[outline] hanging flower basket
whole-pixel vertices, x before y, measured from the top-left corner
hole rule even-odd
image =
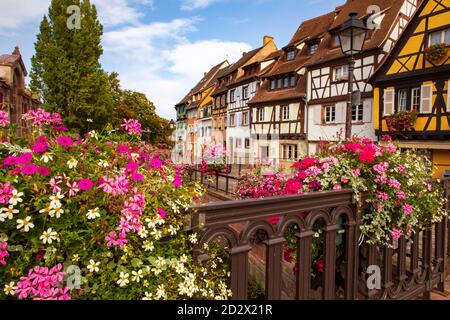
[[[415,109],[410,111],[404,111],[398,112],[390,116],[386,117],[386,121],[389,131],[393,134],[412,132],[415,130],[414,127],[418,117],[418,113]]]
[[[436,44],[431,46],[425,50],[425,56],[427,60],[433,63],[438,63],[442,61],[447,55],[450,45],[448,44]]]

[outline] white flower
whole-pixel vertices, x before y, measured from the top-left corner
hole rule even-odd
[[[59,242],[59,240],[57,232],[53,231],[52,228],[50,228],[46,231],[44,231],[40,238],[43,242],[45,245],[46,243],[50,244],[55,240]]]
[[[78,163],[78,162],[75,158],[71,158],[71,159],[67,161],[67,166],[68,164],[69,169],[73,169],[77,167]]]
[[[94,210],[89,210],[87,214],[86,215],[88,219],[89,220],[93,220],[100,217],[101,216],[99,210],[98,206],[97,208],[93,209]]]
[[[9,204],[15,206],[19,203],[23,202],[22,196],[25,194],[22,192],[18,192],[17,190],[13,190],[12,195],[9,200]]]
[[[166,262],[164,258],[160,257],[159,256],[155,262],[156,267],[159,268],[163,268],[161,267],[165,266]]]
[[[151,293],[145,292],[145,295],[142,300],[146,301],[151,300],[153,300],[153,294]]]
[[[189,239],[192,244],[197,244],[198,242],[197,235],[195,232],[193,235],[192,233],[189,237]]]
[[[159,230],[154,229],[151,233],[151,234],[155,239],[156,240],[160,240],[162,237],[162,232]]]
[[[149,285],[148,281],[146,280],[144,280],[143,283],[143,287],[147,288]]]
[[[46,208],[40,210],[39,213],[49,214],[48,213],[50,212],[52,208],[51,208],[49,204]]]
[[[89,264],[87,266],[88,270],[92,273],[98,272],[99,270],[99,268],[100,262],[95,262],[92,258],[89,262]]]
[[[25,232],[29,232],[30,229],[34,228],[34,224],[30,222],[31,218],[32,217],[28,216],[24,219],[18,219],[17,222],[18,224],[17,229],[21,229],[23,228]]]
[[[55,217],[59,219],[64,212],[65,211],[61,208],[54,208],[56,209],[52,209],[49,213],[50,218],[51,217]]]
[[[180,262],[185,263],[188,261],[188,257],[184,254],[180,257]]]
[[[125,287],[129,282],[128,277],[129,279],[129,274],[127,273],[121,272],[119,276],[119,281],[118,279],[117,284],[121,287]]]
[[[177,228],[172,225],[170,225],[168,229],[169,234],[173,236],[177,234],[178,228]]]
[[[136,282],[137,283],[141,282],[140,281],[143,277],[143,272],[142,270],[138,270],[136,273],[136,271],[132,271],[132,281]]]
[[[45,163],[49,163],[48,162],[53,160],[53,157],[51,153],[44,153],[40,159],[42,161]]]
[[[8,283],[10,284],[5,284],[4,289],[4,291],[6,295],[11,295],[12,297],[15,293],[15,290],[19,289],[17,288],[19,287],[15,286],[15,283],[13,282]]]
[[[11,204],[8,208],[4,208],[0,209],[0,216],[4,215],[6,217],[10,220],[12,220],[15,214],[19,213],[19,210],[15,209],[14,208]]]
[[[166,293],[165,290],[164,285],[159,285],[157,291],[156,295],[156,299],[161,299],[166,297]]]
[[[49,206],[49,209],[54,209],[60,208],[62,207],[62,203],[58,200],[56,201],[52,201]],[[50,213],[51,210],[49,210]]]
[[[110,165],[106,160],[100,159],[98,163],[98,166],[105,168],[108,168]]]
[[[89,136],[97,140],[98,140],[98,133],[94,130],[93,130],[89,132]]]
[[[64,195],[59,192],[57,192],[57,193],[50,196],[49,199],[53,202],[59,201],[65,197]]]
[[[175,271],[179,274],[181,274],[185,272],[185,268],[183,263],[178,263],[175,268]]]
[[[154,250],[154,247],[153,242],[149,241],[144,241],[143,249],[146,251],[150,251],[150,252]]]
[[[145,227],[143,227],[139,230],[138,234],[140,237],[140,238],[144,239],[148,237],[148,232]]]

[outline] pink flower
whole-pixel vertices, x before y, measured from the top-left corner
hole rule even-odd
[[[151,166],[154,168],[158,168],[157,169],[161,168],[162,164],[162,162],[158,157],[154,157],[151,162]]]
[[[18,157],[14,156],[7,156],[4,161],[3,164],[5,167],[14,166],[18,164]]]
[[[413,207],[411,205],[407,204],[406,204],[404,205],[403,206],[403,211],[405,215],[410,215],[413,211]]]
[[[399,230],[395,229],[391,231],[391,235],[393,238],[393,239],[397,240],[401,238],[402,234],[403,233]]]
[[[273,216],[275,217],[271,217],[267,219],[268,222],[274,225],[278,224],[278,223],[281,219],[283,217],[279,216]]]
[[[34,175],[39,169],[35,164],[32,164],[22,167],[21,172],[27,175]]]
[[[358,177],[361,175],[361,169],[357,168],[358,169],[353,170],[354,175]]]
[[[61,192],[62,190],[59,186],[60,183],[61,185],[62,179],[63,178],[58,176],[51,179],[49,183],[52,189],[52,193],[54,193]]]
[[[396,194],[397,199],[400,200],[405,200],[406,198],[406,193],[402,191],[398,191]]]
[[[144,176],[141,174],[137,173],[133,173],[131,176],[131,180],[135,181],[140,182],[144,180]]]
[[[0,242],[0,264],[4,266],[6,265],[6,259],[9,255],[8,251],[6,249],[8,245],[8,243],[6,242]]]
[[[348,181],[349,181],[347,177],[343,176],[341,179],[341,182],[344,184],[348,183]]]
[[[390,153],[396,153],[397,151],[397,147],[395,145],[391,144],[390,143],[387,147],[387,151]]]
[[[165,210],[161,209],[163,208],[158,208],[158,215],[163,219],[165,219],[166,218],[166,214]]]
[[[134,173],[135,172],[139,169],[139,165],[133,161],[131,161],[127,164],[126,168],[126,172],[130,174],[130,173]]]
[[[77,187],[78,182],[73,182],[72,184],[68,182],[67,181],[66,185],[69,189],[69,197],[74,197],[79,190]]]
[[[342,186],[338,184],[336,184],[333,186],[333,190],[341,190],[342,188]]]
[[[49,176],[50,174],[50,170],[49,168],[44,166],[40,166],[38,169],[39,174],[44,177]]]
[[[47,152],[48,148],[46,143],[36,143],[32,148],[33,152],[36,153],[43,153]]]
[[[121,154],[128,154],[130,151],[129,147],[125,145],[120,145],[117,149],[117,151]]]
[[[176,188],[178,188],[182,186],[182,179],[181,175],[175,175],[174,178],[173,182],[173,186]]]
[[[141,134],[143,131],[141,127],[141,125],[139,121],[134,119],[124,119],[122,125],[120,126],[129,133],[132,134]]]
[[[83,179],[77,182],[78,186],[78,187],[81,191],[85,191],[90,190],[93,186],[94,185],[92,181],[90,179],[86,178],[87,179]]]
[[[25,153],[21,155],[20,155],[17,160],[18,160],[18,164],[25,165],[29,163],[33,160],[33,157],[31,153]]]
[[[47,144],[48,142],[47,138],[44,136],[40,136],[36,138],[36,143],[42,143]]]
[[[378,164],[373,167],[374,171],[381,175],[385,173],[388,169],[389,168],[389,164],[387,162],[383,162]]]
[[[0,110],[0,125],[1,127],[5,127],[10,124],[9,117],[9,116],[8,112],[7,112]]]
[[[401,185],[401,183],[395,179],[394,178],[390,178],[392,179],[389,179],[389,186],[392,188],[396,189],[400,189]]]
[[[375,161],[376,150],[375,145],[371,144],[367,145],[365,145],[359,156],[359,160],[362,162],[367,163],[371,163]]]
[[[73,146],[74,143],[71,137],[67,136],[61,136],[57,138],[57,142],[60,146],[65,147],[69,147]]]
[[[387,201],[389,198],[388,194],[387,194],[383,192],[379,192],[377,197],[379,197],[377,198],[383,201]]]
[[[318,260],[316,263],[316,267],[319,273],[323,273],[324,271],[324,263],[322,259]]]

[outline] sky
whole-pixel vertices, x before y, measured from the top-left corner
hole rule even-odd
[[[211,67],[226,59],[231,63],[238,60],[242,53],[261,46],[264,35],[273,36],[278,47],[282,48],[287,44],[303,20],[315,17],[331,11],[337,6],[343,4],[346,0],[141,0],[91,0],[97,7],[99,18],[104,26],[104,32],[102,40],[104,51],[101,61],[102,67],[108,72],[118,71],[123,88],[129,89],[145,93],[149,99],[155,103],[159,115],[169,119],[176,119],[174,105],[180,101]],[[34,53],[34,45],[40,22],[47,11],[51,0],[0,0],[0,54],[11,53],[16,45],[20,47],[23,58],[28,70],[32,67],[30,60]]]

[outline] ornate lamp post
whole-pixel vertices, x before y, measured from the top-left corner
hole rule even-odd
[[[346,139],[351,139],[352,133],[352,114],[353,102],[352,104],[353,96],[353,75],[355,64],[354,56],[362,52],[368,29],[362,21],[357,18],[357,13],[349,13],[349,19],[343,23],[337,33],[339,39],[342,52],[350,57],[348,72],[348,97],[346,117]]]

